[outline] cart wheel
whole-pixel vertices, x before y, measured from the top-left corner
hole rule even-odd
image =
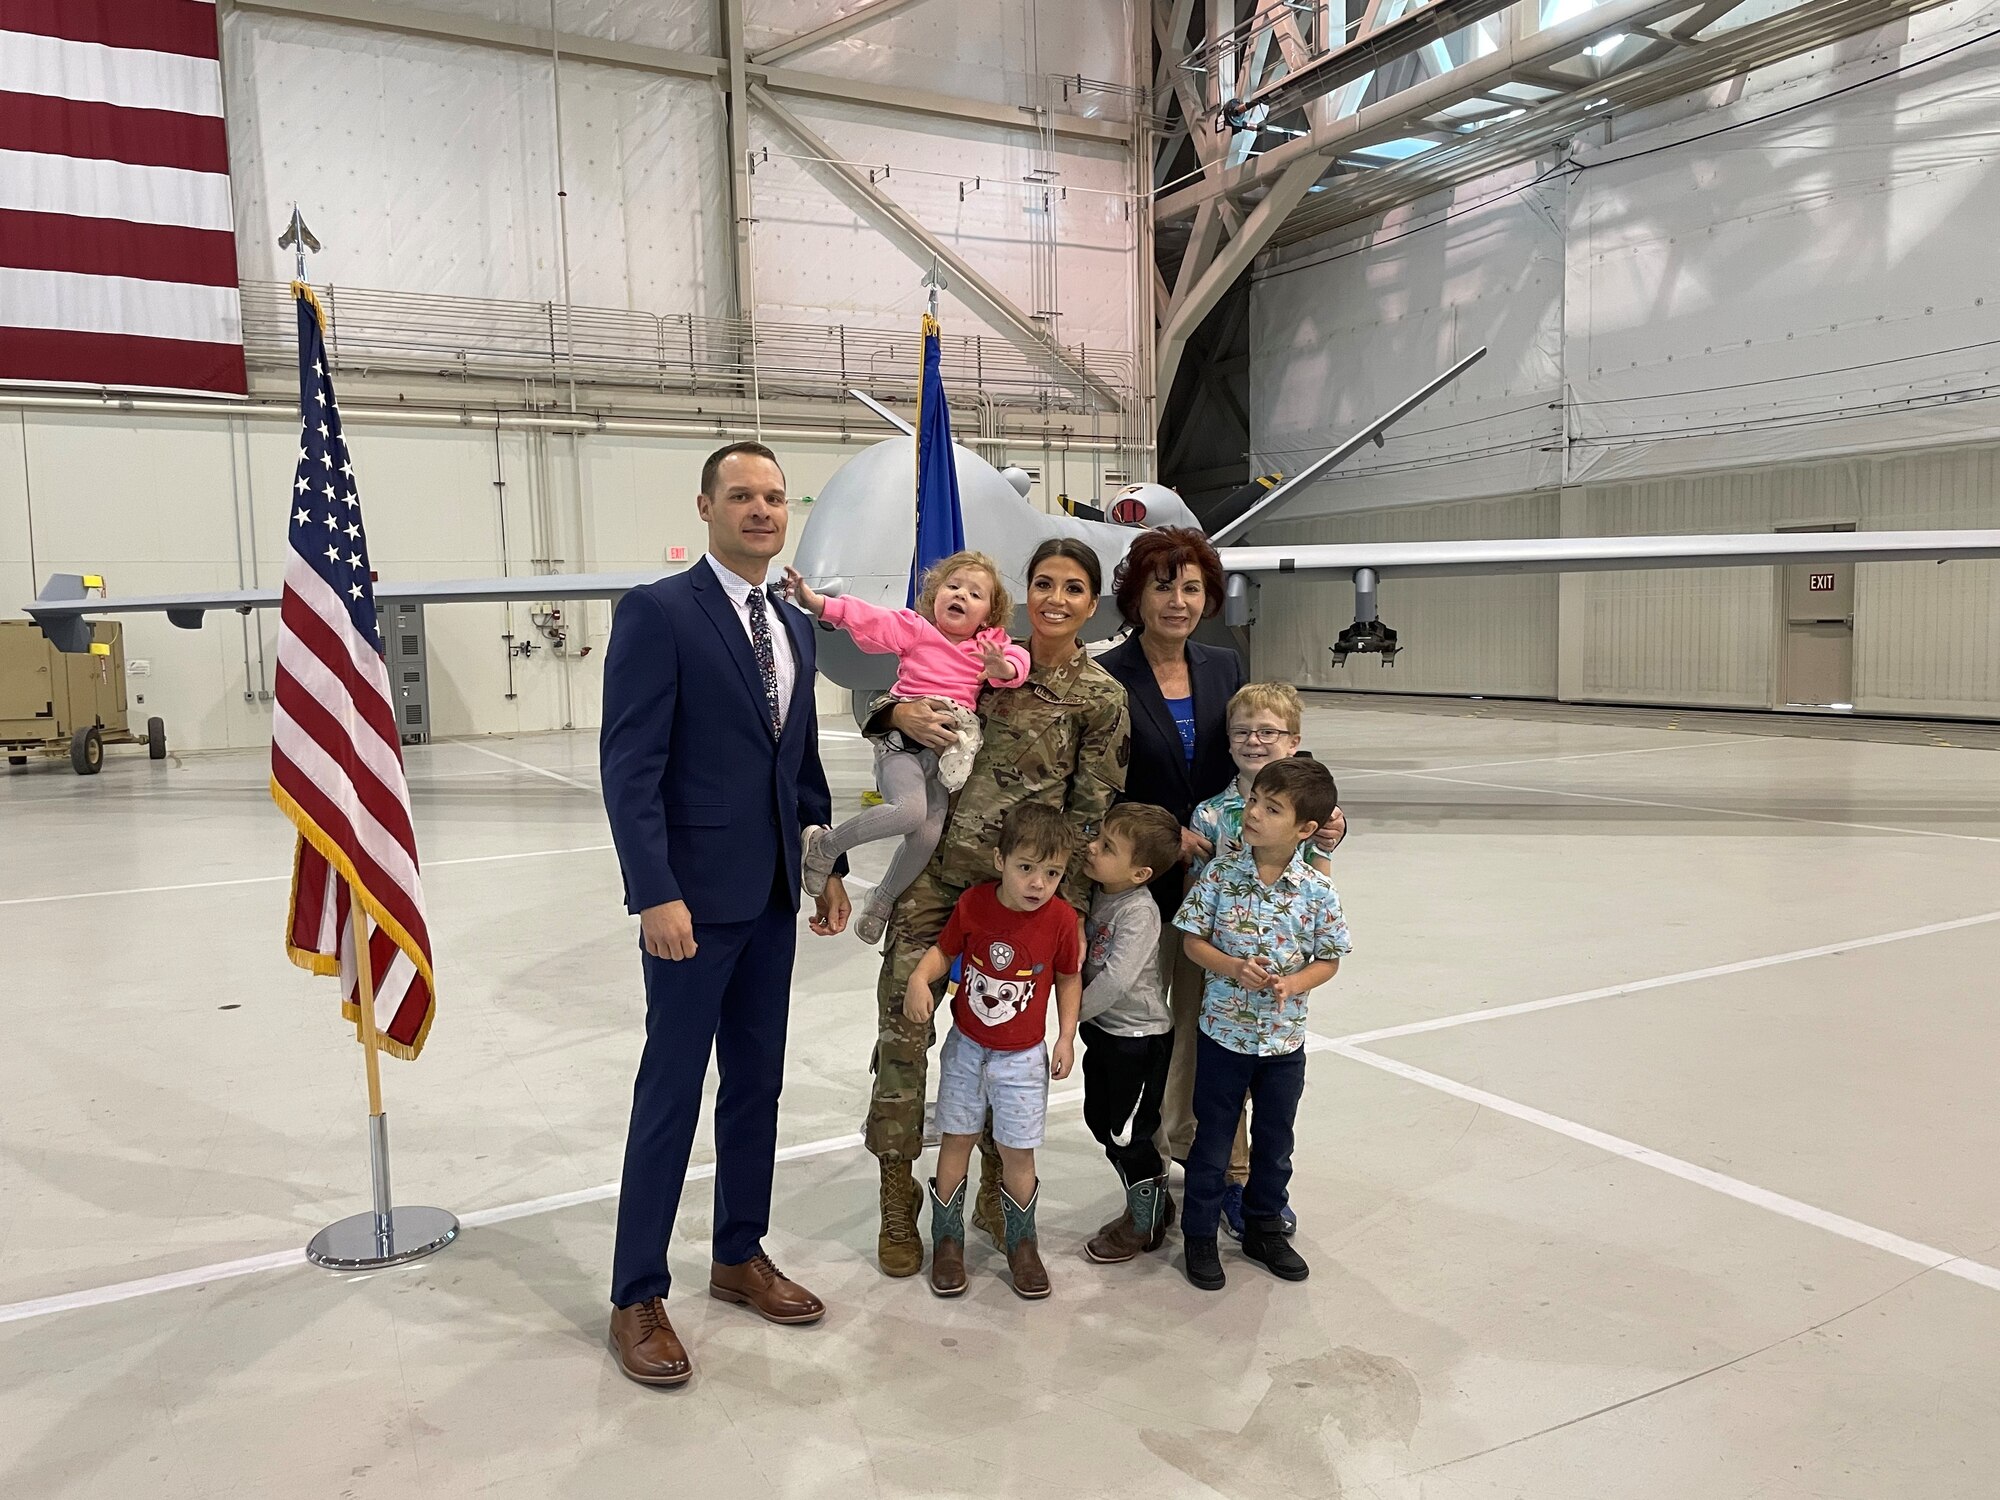
[[[76,732],[72,738],[70,750],[71,763],[77,774],[86,776],[98,774],[103,764],[103,744],[101,730],[95,725]]]
[[[148,719],[146,739],[149,758],[155,761],[164,760],[168,754],[166,733],[163,718],[153,717]]]

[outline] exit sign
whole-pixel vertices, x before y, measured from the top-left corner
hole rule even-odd
[[[669,562],[683,562],[687,560],[688,552],[685,546],[676,545],[669,548],[668,557]],[[1818,587],[1817,581],[1813,586]]]
[[[1832,573],[1811,573],[1809,577],[1809,591],[1816,592],[1830,592],[1835,590],[1836,584],[1836,575]]]

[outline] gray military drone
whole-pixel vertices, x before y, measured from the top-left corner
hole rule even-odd
[[[2000,530],[1868,531],[1837,533],[1585,537],[1384,543],[1239,545],[1243,536],[1368,442],[1382,443],[1385,431],[1484,356],[1482,347],[1293,476],[1256,481],[1226,503],[1213,536],[1227,577],[1224,623],[1241,629],[1255,622],[1258,588],[1263,580],[1346,580],[1354,586],[1354,619],[1330,644],[1336,665],[1352,654],[1374,654],[1390,665],[1402,644],[1379,616],[1378,591],[1383,578],[1768,565],[1806,560],[1923,561],[2000,557]],[[827,481],[806,519],[793,564],[815,587],[895,608],[905,603],[915,542],[914,428],[860,391],[852,393],[903,433],[861,450]],[[1157,484],[1130,484],[1113,497],[1105,520],[1039,510],[1027,500],[1027,475],[1003,473],[971,450],[953,445],[967,543],[997,559],[1016,597],[1026,596],[1024,568],[1036,545],[1052,536],[1075,537],[1096,550],[1108,581],[1135,536],[1144,528],[1199,524],[1177,494]],[[278,589],[129,597],[91,597],[79,575],[55,575],[26,612],[62,651],[88,651],[93,615],[162,612],[177,626],[197,629],[207,611],[271,608],[281,602]],[[664,569],[641,573],[540,575],[441,581],[378,581],[374,593],[383,604],[613,599],[662,575]],[[831,631],[820,647],[821,671],[860,697],[889,686],[894,659],[864,654],[843,634]],[[1101,640],[1125,628],[1107,592],[1084,637]]]

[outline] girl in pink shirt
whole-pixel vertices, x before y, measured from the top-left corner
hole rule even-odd
[[[983,685],[1010,686],[1025,681],[1031,667],[1027,652],[1005,635],[1013,609],[995,562],[983,553],[962,550],[928,570],[915,609],[890,610],[851,597],[819,595],[790,567],[785,580],[791,596],[813,616],[847,632],[864,651],[898,656],[898,674],[891,693],[898,699],[925,699],[946,708],[956,722],[958,742],[940,755],[889,735],[874,740],[877,786],[884,801],[831,828],[816,825],[803,831],[803,885],[808,894],[819,895],[837,859],[859,844],[894,837],[903,840],[888,870],[855,922],[856,935],[872,945],[882,938],[894,902],[927,864],[943,831],[950,794],[964,784],[984,737],[976,710]]]

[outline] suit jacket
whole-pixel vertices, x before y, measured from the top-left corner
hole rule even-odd
[[[771,618],[792,643],[798,670],[782,736],[773,742],[761,681],[744,628],[709,565],[701,564],[625,594],[616,607],[604,668],[600,768],[605,804],[623,874],[626,902],[631,913],[674,900],[686,901],[695,923],[747,922],[763,912],[780,880],[798,909],[801,825],[831,823],[831,800],[818,749],[814,634],[806,615],[789,604],[771,601]]]
[[[1176,726],[1136,632],[1098,658],[1099,664],[1126,688],[1131,724],[1131,753],[1125,789],[1120,801],[1150,803],[1166,808],[1184,828],[1197,804],[1220,791],[1236,773],[1227,735],[1227,703],[1244,681],[1243,661],[1235,650],[1188,641],[1186,648],[1196,728],[1193,764],[1186,759]],[[1184,880],[1178,866],[1157,876],[1151,887],[1162,912],[1170,916],[1178,908]]]

